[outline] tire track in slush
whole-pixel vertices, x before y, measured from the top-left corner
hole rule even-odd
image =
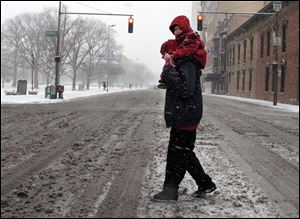
[[[69,216],[73,216],[79,214],[83,216],[91,215],[95,215],[98,208],[104,200],[106,196],[107,190],[110,184],[114,181],[115,175],[119,174],[123,170],[124,166],[118,166],[118,161],[128,153],[132,152],[128,151],[132,143],[130,141],[141,124],[143,120],[144,116],[141,116],[142,112],[134,112],[133,114],[129,113],[128,118],[117,125],[119,125],[114,132],[122,133],[122,136],[118,137],[113,136],[107,140],[109,141],[104,142],[104,148],[109,148],[109,153],[102,158],[101,161],[102,164],[108,163],[110,160],[110,165],[107,165],[104,173],[100,177],[96,176],[92,181],[86,188],[85,191],[81,197],[76,200],[80,200],[72,206],[71,212]],[[116,157],[111,155],[116,153],[113,151],[117,151]],[[95,208],[91,209],[92,205]],[[110,174],[114,172],[114,175]]]
[[[71,118],[63,116],[60,118],[64,120],[58,122],[55,120],[49,122],[47,127],[44,127],[44,129],[36,131],[36,130],[31,131],[30,128],[26,134],[22,135],[14,135],[14,140],[10,141],[6,146],[5,142],[1,142],[1,153],[6,156],[3,160],[3,166],[1,166],[2,170],[6,171],[10,169],[19,165],[33,156],[44,152],[42,151],[48,150],[47,146],[50,145],[53,140],[49,141],[48,139],[53,139],[55,135],[55,139],[61,138],[67,130],[72,131],[76,125],[76,124],[85,120],[87,116],[81,117],[71,117]],[[63,126],[64,128],[62,131],[57,133],[51,132],[52,128],[58,127],[59,128],[58,124],[68,124]],[[18,155],[19,159],[11,159],[8,155],[14,155],[14,156]],[[21,144],[18,150],[14,147],[9,146]],[[9,152],[13,149],[13,153]],[[73,115],[72,113],[67,115]],[[27,137],[24,139],[24,135]],[[11,161],[14,164],[10,164]],[[65,128],[68,127],[68,129]]]
[[[59,217],[64,216],[85,217],[89,215],[126,215],[126,207],[130,208],[131,215],[135,215],[136,204],[140,191],[141,177],[144,172],[148,156],[146,139],[151,138],[152,122],[155,116],[157,101],[161,101],[161,96],[154,91],[139,91],[128,94],[114,95],[103,97],[86,99],[81,101],[60,105],[66,110],[76,110],[82,112],[88,112],[80,122],[76,121],[76,129],[65,127],[61,130],[54,127],[53,134],[58,133],[59,137],[44,145],[45,149],[40,153],[32,157],[15,168],[11,168],[2,181],[1,190],[1,217],[7,217]],[[124,201],[123,206],[109,207],[117,204],[110,200]],[[97,148],[97,144],[104,145],[105,149]],[[40,107],[27,109],[34,111]],[[68,159],[70,155],[73,160]],[[117,209],[116,213],[112,212]]]
[[[118,163],[116,163],[118,169],[123,170],[118,174],[116,175],[105,199],[98,209],[96,217],[116,217],[125,218],[136,217],[139,200],[141,196],[142,180],[148,162],[151,156],[148,144],[154,137],[154,133],[148,131],[153,129],[153,114],[149,112],[142,112],[143,117],[143,122],[138,124],[138,129],[127,139],[127,143],[124,142],[125,146],[128,144],[135,145],[135,147],[128,150]]]
[[[36,174],[48,165],[52,160],[56,158],[73,145],[72,143],[80,139],[82,135],[82,131],[86,129],[83,127],[91,124],[95,124],[93,128],[95,128],[100,124],[96,123],[92,123],[93,119],[94,118],[90,118],[90,122],[87,121],[88,115],[81,117],[81,121],[86,122],[78,129],[71,129],[69,135],[61,136],[62,140],[58,138],[51,142],[49,147],[42,153],[37,156],[30,159],[11,169],[9,173],[3,176],[3,179],[1,183],[1,196],[3,196],[18,186],[27,179]],[[49,149],[53,148],[53,152],[52,150],[49,154]],[[58,143],[63,147],[58,148]],[[102,117],[107,120],[106,116]],[[106,113],[109,114],[109,112]],[[91,128],[93,127],[88,127]]]
[[[93,171],[94,175],[93,179],[85,187],[82,193],[77,195],[75,201],[72,205],[69,212],[66,212],[65,216],[70,217],[74,217],[79,215],[83,217],[87,216],[89,214],[93,215],[96,210],[95,209],[89,210],[94,206],[99,204],[101,199],[106,195],[101,194],[99,195],[101,191],[105,193],[106,191],[103,187],[107,187],[112,182],[114,175],[110,175],[114,172],[116,175],[120,169],[114,167],[120,156],[125,153],[126,147],[123,145],[126,140],[127,136],[131,136],[136,130],[138,126],[141,121],[136,114],[131,115],[131,111],[125,115],[125,118],[119,119],[117,124],[109,124],[107,125],[111,127],[115,125],[115,127],[111,128],[110,131],[107,135],[108,137],[100,142],[99,144],[103,150],[107,152],[107,154],[102,153],[100,158],[97,161],[97,165],[99,166],[99,170]],[[105,172],[101,171],[101,166],[105,166]],[[113,133],[122,133],[122,136],[119,136]],[[98,171],[102,173],[97,174]],[[116,155],[117,157],[113,156]]]
[[[230,156],[234,158],[253,179],[256,179],[257,183],[266,191],[275,202],[279,202],[280,207],[288,216],[297,215],[297,206],[299,206],[299,170],[294,166],[274,152],[262,146],[258,143],[257,137],[253,136],[251,138],[247,138],[245,132],[249,128],[252,130],[261,129],[256,125],[259,124],[243,115],[244,122],[240,124],[239,129],[243,131],[238,131],[238,127],[233,128],[229,123],[237,117],[234,111],[232,116],[230,111],[222,111],[217,109],[217,107],[210,107],[206,116],[223,131],[226,140],[230,146],[229,148],[224,147],[224,151]],[[225,113],[227,117],[223,117]],[[271,136],[274,133],[270,133]]]
[[[103,142],[111,136],[108,131],[110,124],[118,121],[122,121],[126,111],[121,110],[117,112],[114,110],[111,116],[103,115],[106,119],[103,123],[99,120],[98,121],[102,123],[102,127],[91,130],[83,135],[80,142],[73,144],[72,148],[63,153],[49,165],[34,177],[23,184],[18,190],[22,192],[27,190],[28,194],[27,205],[26,202],[26,198],[23,202],[18,202],[16,206],[11,206],[10,209],[22,209],[24,205],[29,206],[23,211],[18,210],[20,215],[25,216],[35,215],[39,217],[65,217],[70,211],[75,201],[79,199],[82,192],[90,178],[90,173],[98,175],[101,165],[99,168],[99,160],[94,159],[98,156],[100,157],[104,154],[102,148],[96,147],[96,143]],[[6,198],[7,201],[14,197],[12,196]],[[108,134],[102,137],[103,133]],[[87,120],[88,123],[92,122]]]

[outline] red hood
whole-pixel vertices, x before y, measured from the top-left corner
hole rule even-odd
[[[174,35],[173,30],[174,32],[174,28],[177,24],[180,27],[184,34],[185,33],[193,30],[191,29],[189,20],[186,16],[182,15],[180,16],[178,16],[175,18],[174,19],[169,27],[170,30]]]
[[[172,39],[171,39],[169,40],[168,40],[162,44],[160,51],[160,52],[162,55],[167,52],[167,53],[171,53],[176,50],[176,49],[178,46],[178,44],[176,40]]]

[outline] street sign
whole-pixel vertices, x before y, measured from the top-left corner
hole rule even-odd
[[[282,7],[281,1],[273,1],[273,10],[277,12],[281,11],[281,5]]]
[[[282,70],[278,69],[278,77],[281,77],[281,71]]]
[[[273,46],[280,46],[281,44],[281,38],[279,37],[273,37]]]
[[[49,37],[56,37],[57,35],[57,31],[46,31],[46,36]]]

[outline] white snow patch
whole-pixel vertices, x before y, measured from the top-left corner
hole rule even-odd
[[[129,91],[145,89],[146,88],[130,88],[132,89],[121,87],[110,88],[109,87],[108,92],[101,87],[99,90],[98,85],[92,85],[90,86],[90,90],[81,90],[83,91],[76,90],[72,91],[72,86],[67,84],[64,88],[63,99],[53,99],[45,98],[45,89],[46,85],[41,85],[39,86],[40,88],[37,95],[29,95],[28,92],[31,88],[28,87],[27,94],[25,95],[6,95],[5,92],[8,91],[16,90],[16,88],[12,88],[10,85],[6,85],[5,88],[1,88],[1,104],[43,104],[56,103],[74,100],[78,98],[82,98],[95,95],[106,95],[112,93]]]
[[[207,94],[203,93],[203,95],[212,96],[216,97],[223,98],[240,101],[254,104],[259,105],[265,106],[267,107],[271,107],[275,109],[278,109],[286,111],[294,112],[298,112],[299,114],[299,105],[295,105],[279,103],[278,102],[276,106],[273,105],[273,102],[269,101],[256,99],[248,98],[233,96],[223,95]]]
[[[214,217],[239,218],[243,217],[250,218],[270,218],[282,216],[275,203],[271,201],[268,197],[240,168],[222,149],[222,136],[216,127],[215,127],[207,121],[203,121],[202,124],[205,128],[198,131],[194,151],[206,173],[210,175],[217,186],[217,190],[201,199],[192,198],[192,194],[197,190],[197,184],[187,172],[180,185],[179,192],[179,200],[176,202],[170,202],[164,203],[151,201],[151,197],[162,189],[165,173],[166,159],[166,155],[169,138],[169,129],[164,129],[163,118],[162,114],[158,116],[161,118],[160,128],[165,131],[157,133],[153,143],[153,160],[148,164],[142,191],[142,197],[140,201],[137,213],[137,217],[148,218],[160,218],[171,217],[180,218],[184,217],[191,218],[210,218]]]

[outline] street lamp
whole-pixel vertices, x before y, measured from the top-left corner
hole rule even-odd
[[[107,89],[107,93],[108,91],[108,76],[110,72],[109,69],[110,71],[110,67],[109,63],[110,65],[109,59],[110,61],[110,31],[111,27],[115,27],[117,25],[113,24],[111,25],[109,25],[108,28],[108,39],[107,54],[107,70],[108,72],[106,80],[107,78],[107,85],[106,83]]]

